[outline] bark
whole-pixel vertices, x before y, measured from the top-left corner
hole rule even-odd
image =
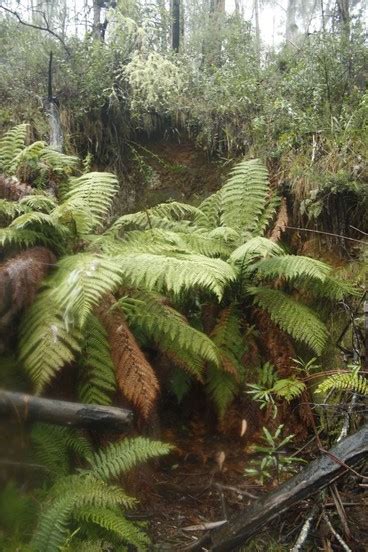
[[[286,31],[285,36],[287,41],[293,41],[297,33],[298,29],[296,22],[297,0],[288,0],[287,10],[286,23]]]
[[[214,65],[219,66],[221,63],[222,37],[223,24],[225,17],[225,0],[210,0],[209,27],[207,37],[207,43],[205,43],[203,47],[204,57],[208,65]]]
[[[48,83],[48,95],[46,105],[46,110],[47,116],[49,120],[50,130],[50,147],[56,150],[61,152],[63,148],[63,134],[61,126],[59,111],[56,98],[53,94],[52,76],[53,74],[53,54],[54,53],[50,52],[49,60]]]
[[[0,390],[0,415],[14,417],[18,420],[24,421],[39,421],[57,425],[85,428],[101,431],[116,431],[121,433],[126,431],[131,427],[133,419],[133,415],[131,411],[115,407],[101,406],[85,404],[42,398],[30,395]]]
[[[172,48],[175,52],[179,52],[181,40],[181,10],[182,6],[180,0],[171,0],[172,24]]]
[[[286,482],[273,492],[260,499],[242,512],[229,520],[227,524],[211,534],[207,535],[190,549],[199,551],[204,548],[216,552],[234,552],[242,546],[253,536],[263,530],[268,523],[297,505],[301,501],[320,491],[347,471],[347,466],[353,466],[368,455],[368,423],[356,433],[346,438],[329,451],[324,452],[321,457],[313,461],[297,475]]]

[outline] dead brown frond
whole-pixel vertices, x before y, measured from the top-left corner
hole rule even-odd
[[[33,193],[34,189],[26,184],[21,183],[16,179],[12,177],[8,178],[3,175],[0,175],[0,199],[5,199],[11,201],[17,201],[23,197],[29,195]]]
[[[257,310],[255,314],[257,321],[257,325],[259,332],[259,337],[261,348],[263,348],[267,358],[275,367],[279,377],[289,377],[295,370],[295,364],[292,359],[296,357],[295,351],[289,336],[273,323],[266,312]]]
[[[9,345],[10,337],[13,333],[13,323],[17,315],[26,307],[32,303],[38,289],[51,267],[55,262],[55,256],[51,251],[43,247],[34,247],[18,254],[0,265],[0,344],[3,349],[5,340]]]
[[[125,398],[133,404],[139,411],[146,420],[149,417],[156,402],[159,391],[159,384],[155,374],[150,364],[145,357],[129,328],[121,311],[111,308],[115,302],[114,297],[108,296],[96,311],[108,334],[112,358],[116,371],[116,377],[118,385]]]
[[[281,206],[280,207],[275,224],[270,237],[271,241],[277,242],[280,240],[281,236],[285,231],[287,227],[288,223],[288,218],[287,205],[286,198],[282,198]]]

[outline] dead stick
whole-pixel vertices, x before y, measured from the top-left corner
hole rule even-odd
[[[102,431],[113,431],[124,432],[132,425],[133,415],[131,411],[115,407],[84,404],[43,398],[26,394],[19,393],[0,390],[0,415],[17,417],[18,421],[39,421],[59,425],[85,428]]]
[[[214,552],[225,552],[230,551],[234,552],[243,545],[253,536],[258,533],[271,521],[302,501],[325,488],[349,469],[352,470],[351,466],[357,464],[360,460],[368,455],[368,423],[356,433],[347,437],[325,454],[313,461],[297,475],[286,482],[273,492],[256,501],[248,508],[244,509],[241,513],[229,520],[225,526],[218,530],[205,536],[189,549],[200,551],[203,547]]]

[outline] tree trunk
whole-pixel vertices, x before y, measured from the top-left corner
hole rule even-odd
[[[293,41],[297,33],[298,29],[296,22],[296,18],[297,0],[288,0],[287,10],[286,25],[285,37],[287,41]]]
[[[43,398],[25,394],[0,390],[0,415],[16,417],[20,421],[38,421],[58,425],[85,428],[102,431],[112,431],[125,432],[131,427],[133,419],[133,415],[131,411],[115,407],[91,405]]]
[[[258,63],[260,63],[261,40],[260,24],[259,11],[259,2],[258,0],[254,0],[254,12],[255,20],[256,40],[256,52]]]
[[[181,0],[171,0],[172,30],[172,48],[175,52],[179,52],[181,40]]]
[[[50,52],[49,60],[48,81],[48,95],[46,105],[46,113],[49,121],[50,129],[50,134],[49,143],[50,147],[56,150],[61,152],[63,148],[63,134],[60,120],[59,111],[56,98],[53,94],[52,80],[53,66],[53,54],[54,53]]]
[[[223,24],[225,17],[225,0],[210,0],[209,26],[207,43],[204,44],[204,57],[208,65],[221,66],[222,35],[223,29]]]

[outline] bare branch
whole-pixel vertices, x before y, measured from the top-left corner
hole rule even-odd
[[[24,21],[16,11],[10,9],[3,5],[0,5],[0,8],[14,16],[18,21],[21,24],[28,27],[34,28],[34,29],[46,32],[55,37],[62,45],[69,56],[71,52],[63,39],[56,33],[51,29],[47,20],[44,13],[42,13],[45,23],[45,27],[37,25]]]

